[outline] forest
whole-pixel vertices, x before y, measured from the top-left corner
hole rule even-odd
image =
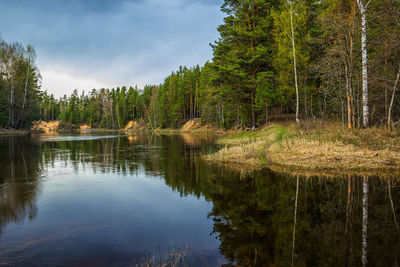
[[[171,73],[161,84],[148,85],[143,88],[127,87],[94,89],[89,92],[74,91],[71,95],[57,99],[47,92],[40,90],[40,72],[35,64],[35,52],[32,46],[23,47],[20,43],[12,44],[0,41],[0,127],[24,128],[29,126],[33,120],[60,120],[67,124],[88,124],[93,127],[115,129],[124,127],[127,122],[132,120],[144,122],[150,128],[178,128],[191,118],[201,118],[203,123],[208,123],[223,128],[261,127],[275,116],[293,115],[300,124],[305,121],[336,121],[349,128],[368,127],[372,125],[394,127],[400,127],[400,95],[398,87],[400,75],[400,2],[396,0],[328,0],[324,1],[310,0],[225,0],[221,10],[226,14],[223,24],[218,27],[220,37],[212,43],[213,57],[211,61],[192,67],[183,66]]]
[[[40,90],[40,72],[35,64],[36,56],[34,48],[29,45],[26,48],[19,43],[8,43],[0,39],[0,126],[7,126],[13,128],[26,128],[34,120],[40,118],[40,112],[41,98],[43,94]]]

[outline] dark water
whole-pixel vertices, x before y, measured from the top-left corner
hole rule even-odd
[[[221,166],[205,164],[198,155],[216,149],[209,137],[186,135],[172,136],[88,136],[0,137],[0,265],[23,266],[136,266],[150,261],[164,263],[171,259],[180,260],[182,266],[326,266],[359,266],[364,263],[370,266],[397,266],[400,252],[398,220],[400,220],[400,178],[382,179],[378,177],[351,177],[338,174],[338,178],[311,178],[293,177],[264,170],[246,176]]]

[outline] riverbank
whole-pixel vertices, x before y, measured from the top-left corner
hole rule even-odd
[[[10,129],[6,128],[0,128],[0,136],[4,136],[21,135],[28,135],[30,132],[27,130]]]
[[[158,128],[150,131],[157,133],[164,134],[173,134],[186,133],[199,134],[216,135],[220,135],[228,133],[225,130],[218,128],[206,123],[202,123],[200,118],[195,118],[188,121],[180,128],[175,129],[173,128]]]
[[[229,132],[219,128],[216,128],[211,125],[202,123],[200,118],[195,118],[188,121],[180,128],[160,128],[152,129],[149,124],[143,121],[129,121],[123,128],[119,129],[97,128],[93,128],[87,124],[73,124],[63,123],[60,121],[35,121],[31,127],[30,132],[39,133],[52,133],[77,132],[84,133],[107,132],[117,132],[125,134],[140,133],[146,133],[153,132],[161,134],[167,134],[190,133],[197,134],[218,135],[225,134]],[[26,133],[30,133],[27,130]]]
[[[281,171],[296,172],[302,174],[306,173],[331,172],[375,172],[400,171],[400,133],[382,128],[356,129],[351,130],[345,129],[337,124],[302,125],[291,124],[274,124],[260,130],[252,132],[241,132],[222,138],[216,142],[222,147],[219,151],[202,156],[205,161],[227,164],[239,165],[246,169],[260,169],[266,167]]]

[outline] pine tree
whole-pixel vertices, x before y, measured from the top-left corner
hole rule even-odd
[[[266,81],[264,78],[270,76],[272,69],[272,42],[273,44],[272,30],[273,22],[271,14],[271,10],[272,6],[275,1],[247,0],[235,1],[231,0],[226,0],[222,7],[222,11],[228,15],[224,20],[224,24],[217,29],[222,37],[212,45],[214,52],[214,63],[220,78],[216,81],[221,94],[227,97],[231,97],[236,99],[238,105],[250,110],[251,116],[251,123],[253,130],[256,126],[256,108],[257,88],[264,86]]]

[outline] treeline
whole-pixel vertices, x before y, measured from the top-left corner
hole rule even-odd
[[[168,127],[180,127],[186,120],[201,116],[200,106],[203,99],[200,94],[202,92],[200,80],[202,71],[199,66],[190,69],[183,67],[166,78],[164,83],[160,85],[150,85],[146,86],[142,89],[131,87],[124,87],[112,89],[102,89],[98,90],[94,89],[88,93],[82,92],[80,95],[76,89],[69,97],[65,96],[58,100],[51,95],[44,94],[41,104],[41,119],[46,120],[50,120],[59,119],[66,123],[74,124],[85,123],[94,127],[109,128],[122,128],[126,125],[128,121],[141,121],[147,124],[149,128]]]
[[[247,0],[225,0],[221,10],[227,14],[223,25],[219,26],[220,37],[212,46],[214,54],[213,60],[202,67],[187,68],[183,67],[166,78],[163,84],[155,86],[146,86],[143,90],[120,88],[109,90],[92,91],[89,95],[78,96],[77,92],[68,98],[64,98],[54,104],[44,101],[42,111],[45,119],[59,118],[72,123],[84,122],[103,127],[121,127],[129,120],[145,120],[151,128],[164,127],[178,127],[191,118],[200,117],[205,121],[224,127],[256,127],[267,123],[270,116],[278,114],[295,114],[299,121],[316,119],[340,121],[351,128],[371,124],[397,124],[400,119],[399,96],[397,89],[400,67],[400,2],[393,0],[370,1],[368,5],[360,0],[330,0],[326,1],[306,0],[289,1]],[[362,15],[366,17],[367,32],[362,31]],[[362,35],[367,42],[366,50],[362,50]],[[361,59],[364,52],[368,52],[368,62]],[[49,104],[54,110],[49,117]],[[362,121],[366,114],[367,121]]]
[[[203,121],[226,128],[237,127],[258,127],[265,124],[276,115],[295,114],[299,123],[310,120],[336,120],[350,128],[372,125],[399,125],[400,119],[399,83],[400,73],[400,2],[395,0],[366,1],[362,0],[299,0],[293,1],[279,0],[225,0],[222,9],[226,16],[222,25],[218,27],[220,38],[212,44],[213,60],[202,65],[190,68],[182,67],[168,76],[161,85],[146,86],[142,89],[131,88],[102,89],[79,95],[77,91],[60,99],[44,94],[40,103],[40,117],[45,120],[60,119],[68,123],[87,123],[96,127],[121,128],[130,120],[142,120],[149,128],[166,127],[180,127],[186,120],[200,116]],[[3,110],[17,110],[3,105]],[[4,95],[10,95],[10,85]]]
[[[36,56],[35,51],[32,46],[23,47],[20,43],[8,43],[0,38],[0,127],[8,126],[14,128],[20,128],[27,127],[35,119],[39,119],[40,93],[40,73],[35,64]]]

